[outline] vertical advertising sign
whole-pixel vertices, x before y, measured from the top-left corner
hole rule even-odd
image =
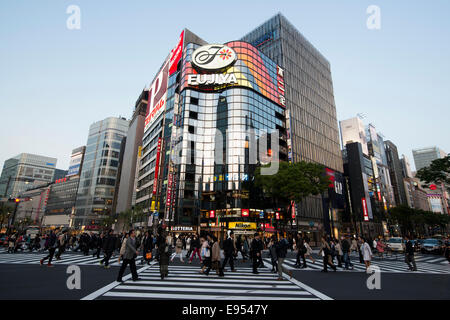
[[[328,176],[330,181],[329,188],[334,188],[335,186],[335,172],[333,170],[326,168],[325,171],[326,169],[326,173]]]
[[[145,127],[144,132],[146,132],[152,123],[162,112],[165,108],[166,104],[167,92],[169,69],[169,64],[170,60],[168,58],[164,65],[159,73],[153,82],[149,90],[149,94],[147,110],[145,121]]]
[[[179,37],[179,41],[177,45],[171,52],[170,62],[169,71],[169,77],[177,71],[177,65],[180,60],[182,56],[184,40],[184,29]]]
[[[362,204],[364,219],[364,221],[369,221],[369,218],[367,206],[366,198],[362,198]]]
[[[295,201],[291,201],[291,206],[292,210],[291,208],[292,212],[291,210],[292,213],[291,218],[294,219],[296,218],[296,206]]]
[[[153,195],[155,195],[156,194],[157,186],[158,175],[160,158],[161,144],[161,136],[158,140],[157,151],[155,167],[154,181],[153,188]]]
[[[285,94],[284,75],[284,70],[278,66],[277,67],[277,79],[279,99],[279,103],[283,106],[285,107],[286,105]]]

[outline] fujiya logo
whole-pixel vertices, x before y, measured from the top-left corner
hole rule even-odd
[[[226,68],[234,64],[237,59],[237,56],[234,50],[227,46],[218,44],[212,44],[203,46],[195,50],[192,56],[192,62],[197,68],[210,71],[215,70],[221,70]]]

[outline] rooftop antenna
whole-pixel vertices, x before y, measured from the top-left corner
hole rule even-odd
[[[362,120],[367,117],[364,115],[366,114],[360,113],[357,114],[358,118],[360,118]]]

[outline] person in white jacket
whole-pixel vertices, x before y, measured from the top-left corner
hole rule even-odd
[[[366,241],[364,237],[361,237],[362,243],[361,248],[360,248],[363,258],[366,268],[366,273],[370,273],[369,269],[370,267],[372,257],[372,253],[371,249],[369,245]]]

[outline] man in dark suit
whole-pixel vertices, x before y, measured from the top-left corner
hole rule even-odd
[[[236,251],[236,248],[234,242],[234,235],[233,231],[229,231],[229,233],[228,238],[224,241],[223,245],[224,257],[225,255],[224,261],[222,267],[223,270],[229,260],[230,268],[231,266],[231,271],[234,272],[236,271],[234,267],[234,257],[233,257]]]
[[[103,248],[104,256],[103,260],[100,261],[100,265],[104,265],[105,268],[110,268],[109,264],[109,260],[111,257],[113,253],[116,248],[116,244],[117,240],[115,236],[114,235],[112,230],[109,230],[107,236],[104,238],[103,243]]]
[[[255,233],[254,235],[254,239],[252,240],[251,245],[250,251],[253,262],[253,272],[254,274],[258,274],[257,268],[259,264],[259,258],[261,255],[261,248],[260,241],[261,241],[258,233]]]

